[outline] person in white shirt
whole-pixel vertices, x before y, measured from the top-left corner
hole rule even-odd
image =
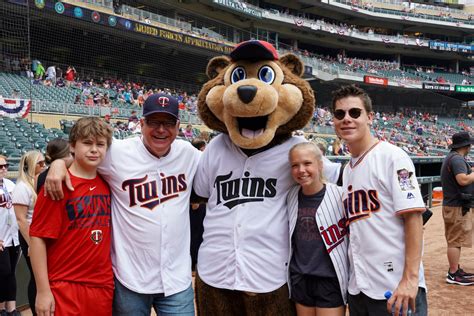
[[[56,85],[56,68],[53,64],[52,66],[48,67],[46,71],[46,80],[50,80],[54,86],[55,83]]]
[[[422,214],[425,207],[415,174],[413,162],[402,149],[373,137],[370,130],[373,120],[372,101],[365,91],[353,85],[342,87],[334,93],[332,105],[334,125],[337,134],[349,146],[352,160],[345,167],[343,173],[343,199],[349,232],[349,254],[350,270],[348,296],[350,315],[367,315],[374,316],[392,314],[392,308],[398,314],[406,316],[409,307],[415,315],[427,315],[426,288],[423,267],[421,262],[423,239]],[[389,291],[394,293],[387,302],[384,294]]]
[[[16,297],[17,289],[15,272],[20,252],[18,233],[18,227],[12,203],[11,195],[14,189],[15,185],[11,180],[5,178],[7,174],[9,165],[7,161],[7,157],[0,155],[0,314],[19,315],[16,311]]]
[[[12,195],[12,201],[16,216],[19,228],[19,240],[22,251],[24,257],[30,272],[30,278],[28,286],[28,299],[31,310],[35,312],[36,288],[36,284],[29,256],[29,247],[30,243],[29,232],[29,228],[32,220],[34,207],[36,202],[37,195],[34,188],[35,178],[38,175],[45,169],[45,157],[38,151],[30,151],[22,156],[19,166],[19,175],[17,179],[16,185]]]
[[[178,100],[168,94],[155,94],[148,97],[143,106],[143,117],[140,122],[142,136],[121,140],[114,140],[103,163],[99,167],[98,171],[110,186],[112,197],[112,261],[115,280],[115,290],[113,308],[113,315],[121,316],[136,315],[150,315],[152,306],[158,315],[167,314],[187,316],[194,316],[194,297],[191,272],[189,203],[193,180],[201,153],[187,141],[176,139],[179,126]],[[69,187],[64,161],[54,161],[51,167],[44,188],[54,199],[63,198],[61,187],[64,178]]]

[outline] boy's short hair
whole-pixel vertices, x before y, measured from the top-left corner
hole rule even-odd
[[[112,138],[113,132],[111,127],[104,121],[97,117],[84,117],[76,121],[70,132],[69,136],[69,140],[70,144],[74,146],[78,140],[93,138],[104,137],[107,141],[107,145],[109,148],[112,142]]]
[[[366,91],[360,88],[355,85],[346,85],[337,90],[332,92],[333,99],[332,100],[332,112],[336,111],[335,110],[336,102],[347,97],[358,97],[362,102],[365,109],[367,113],[372,113],[372,101]]]

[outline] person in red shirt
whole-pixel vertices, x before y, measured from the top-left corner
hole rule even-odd
[[[34,218],[30,227],[30,256],[37,285],[36,312],[40,315],[91,315],[108,316],[112,314],[112,306],[114,283],[110,253],[111,233],[111,220],[110,191],[108,185],[97,173],[97,168],[104,158],[112,140],[112,130],[107,124],[98,118],[86,117],[78,120],[70,132],[70,149],[74,156],[74,161],[68,170],[75,191],[64,190],[66,198],[56,201],[43,194],[44,187],[38,195]]]
[[[74,67],[70,66],[69,65],[65,74],[66,83],[69,87],[71,85],[71,81],[72,83],[75,79],[76,75],[76,71]]]

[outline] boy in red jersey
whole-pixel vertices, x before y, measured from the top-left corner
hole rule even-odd
[[[34,218],[30,227],[30,256],[37,284],[36,312],[41,315],[111,315],[114,283],[110,254],[111,226],[110,190],[107,184],[95,171],[104,158],[112,140],[112,131],[106,123],[97,118],[87,117],[78,120],[71,130],[69,139],[74,161],[68,170],[75,191],[64,190],[65,198],[56,202],[45,196],[42,189],[38,195]]]

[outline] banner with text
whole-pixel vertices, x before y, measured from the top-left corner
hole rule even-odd
[[[387,86],[388,84],[388,80],[389,79],[385,78],[370,76],[364,76],[364,83],[379,85]]]
[[[422,84],[423,89],[429,90],[446,91],[450,91],[451,87],[449,84],[430,83],[429,83],[427,82]]]
[[[433,41],[429,41],[429,48],[433,50],[447,51],[458,52],[466,53],[470,53],[474,52],[474,47],[473,45],[465,44],[453,43],[445,42]]]
[[[474,93],[474,86],[464,85],[455,85],[455,92],[468,93]]]
[[[150,21],[146,21],[147,23],[140,22],[117,15],[110,15],[100,11],[95,11],[82,7],[66,3],[49,0],[31,0],[33,7],[40,10],[54,11],[57,15],[62,15],[97,24],[104,26],[115,28],[142,34],[162,39],[176,42],[217,52],[223,54],[228,54],[232,51],[233,46],[216,41],[209,40],[190,33],[176,31],[152,25]]]

